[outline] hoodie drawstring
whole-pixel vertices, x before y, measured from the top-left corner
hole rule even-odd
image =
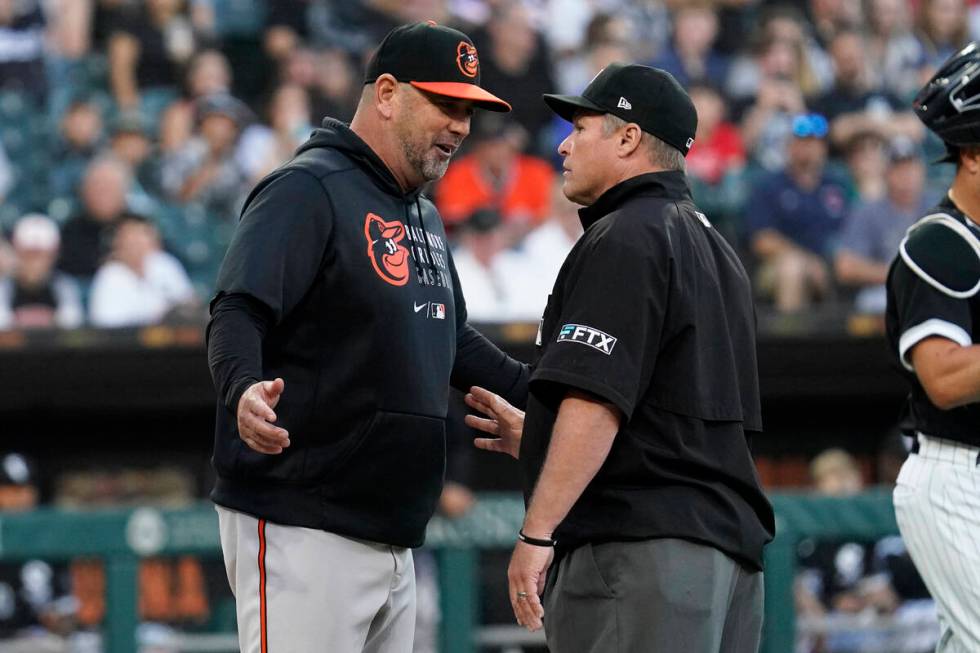
[[[429,267],[435,280],[439,278],[439,271],[432,254],[430,243],[430,236],[425,228],[422,216],[421,204],[418,196],[416,196],[416,210],[418,214],[419,221],[423,234],[423,238],[425,242],[427,256],[429,261]]]
[[[404,210],[406,229],[409,233],[410,238],[410,242],[414,243],[414,238],[411,233],[412,221],[408,202],[404,202],[403,206]],[[413,246],[411,253],[411,257],[415,265],[416,272],[420,283],[424,283],[424,276],[422,267]]]
[[[428,260],[428,268],[434,279],[439,279],[439,270],[434,261],[429,240],[429,235],[425,227],[419,198],[416,196],[415,201],[415,205],[418,221],[425,247]],[[430,285],[426,280],[424,274],[424,270],[414,249],[411,256],[415,263],[416,270],[420,283],[424,285]],[[406,201],[404,204],[406,228],[410,230],[412,225],[411,217],[410,204]],[[410,239],[414,242],[414,238]]]

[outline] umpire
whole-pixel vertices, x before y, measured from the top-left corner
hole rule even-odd
[[[564,194],[585,207],[579,212],[585,232],[563,265],[543,317],[519,455],[525,478],[527,513],[509,568],[510,596],[518,622],[534,630],[545,620],[549,647],[555,652],[755,652],[759,646],[763,608],[762,552],[774,529],[772,509],[762,492],[749,449],[751,434],[761,430],[753,300],[748,277],[733,250],[694,204],[686,181],[684,157],[693,142],[697,119],[691,99],[670,74],[647,66],[614,64],[603,70],[578,97],[545,95],[548,106],[575,126],[558,150],[564,157]],[[519,413],[489,393],[475,388],[468,401],[492,418],[467,422],[497,434],[502,440],[478,445],[512,453],[519,433]]]
[[[908,230],[888,275],[887,337],[893,353],[900,362],[911,388],[907,405],[909,432],[915,439],[913,452],[902,466],[893,495],[898,525],[914,562],[935,601],[942,630],[937,652],[980,651],[980,602],[976,599],[980,578],[980,497],[977,493],[980,472],[980,349],[977,345],[980,328],[980,84],[980,50],[976,41],[951,57],[919,93],[912,106],[923,123],[946,143],[948,154],[945,160],[956,164],[955,179],[942,201]]]

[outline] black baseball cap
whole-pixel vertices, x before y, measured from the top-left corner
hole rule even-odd
[[[581,109],[614,115],[628,122],[636,123],[643,130],[664,141],[686,155],[693,143],[697,125],[697,114],[693,103],[687,93],[670,73],[660,69],[637,64],[613,63],[602,70],[589,84],[580,96],[545,94],[544,99],[550,108],[562,118],[571,122],[575,112]]]
[[[370,60],[366,71],[365,84],[374,83],[380,75],[387,73],[393,76],[400,82],[410,83],[414,87],[432,94],[473,101],[475,106],[492,111],[506,112],[511,110],[511,105],[480,87],[480,67],[477,51],[471,39],[460,31],[429,21],[399,26],[387,34]]]

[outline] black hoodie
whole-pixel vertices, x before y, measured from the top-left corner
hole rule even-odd
[[[211,499],[221,505],[281,524],[309,527],[397,546],[420,546],[441,490],[445,463],[445,431],[449,386],[485,385],[521,406],[526,398],[527,368],[507,357],[467,324],[465,305],[439,216],[432,203],[417,192],[405,194],[381,159],[345,124],[328,118],[289,162],[260,182],[247,199],[240,223],[220,271],[208,329],[209,360],[218,395],[213,463],[218,477]],[[237,402],[249,384],[282,376],[286,387],[275,410],[279,425],[289,432],[291,444],[281,454],[265,455],[250,449],[237,435]]]

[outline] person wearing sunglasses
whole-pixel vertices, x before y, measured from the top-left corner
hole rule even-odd
[[[787,164],[784,170],[764,177],[755,185],[746,208],[746,219],[751,250],[758,262],[756,282],[757,291],[766,299],[771,299],[779,312],[794,312],[827,298],[832,292],[830,269],[828,262],[834,238],[840,228],[847,206],[843,180],[838,179],[826,170],[828,123],[823,115],[811,113],[797,114],[792,121],[792,136],[787,145]]]

